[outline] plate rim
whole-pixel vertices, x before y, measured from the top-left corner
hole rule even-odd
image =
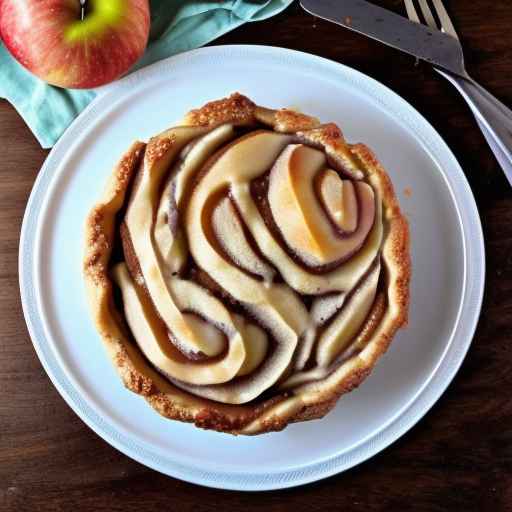
[[[72,123],[48,155],[35,181],[24,213],[19,246],[19,271],[20,291],[24,316],[34,348],[49,378],[70,407],[94,432],[124,454],[153,469],[188,482],[215,488],[250,491],[279,489],[301,485],[325,478],[346,470],[372,457],[396,441],[416,424],[440,398],[455,376],[471,344],[481,311],[485,282],[485,255],[483,233],[476,203],[468,182],[453,153],[433,126],[411,105],[388,87],[363,73],[343,64],[311,54],[283,48],[259,45],[222,45],[197,49],[165,59],[132,74],[113,84],[101,89],[100,93]],[[466,278],[458,322],[454,326],[454,333],[458,328],[463,307],[471,309],[469,324],[458,351],[451,356],[452,362],[443,379],[424,397],[428,387],[432,385],[441,366],[447,364],[448,345],[437,366],[412,400],[376,434],[345,453],[337,454],[328,459],[282,471],[249,473],[241,471],[205,471],[174,462],[171,469],[163,464],[160,457],[152,455],[147,448],[134,446],[134,442],[113,429],[86,404],[70,383],[48,345],[37,307],[37,290],[33,280],[35,273],[32,247],[38,244],[31,244],[38,236],[37,221],[41,213],[34,205],[43,202],[58,175],[52,176],[51,170],[60,164],[70,150],[66,145],[75,132],[83,136],[88,118],[97,119],[95,111],[113,94],[158,74],[166,75],[161,71],[192,58],[224,58],[231,53],[238,55],[251,53],[261,57],[305,62],[318,67],[329,67],[339,73],[341,79],[349,77],[370,86],[375,92],[370,98],[391,110],[377,93],[400,105],[402,114],[392,113],[407,125],[406,113],[422,126],[423,133],[414,135],[433,159],[439,163],[430,147],[435,146],[450,162],[456,176],[448,177],[444,170],[441,173],[453,199],[460,222],[465,253],[465,273],[469,264],[477,266],[477,270],[469,284]],[[411,414],[414,404],[421,411]],[[465,237],[470,229],[473,235],[469,240]],[[430,145],[423,139],[428,133]],[[426,403],[418,407],[419,399]],[[388,432],[395,425],[393,433]]]

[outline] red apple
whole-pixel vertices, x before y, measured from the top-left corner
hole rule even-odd
[[[144,52],[148,40],[150,20],[148,0],[86,0],[83,6],[81,0],[0,0],[0,35],[5,45],[16,59],[31,72],[49,83],[66,88],[91,88],[111,82],[126,72]]]

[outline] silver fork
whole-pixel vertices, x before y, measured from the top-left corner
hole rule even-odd
[[[462,77],[440,69],[434,66],[435,70],[453,84],[461,94],[471,109],[485,137],[512,187],[512,111],[472,79],[465,70]],[[440,30],[458,40],[458,36],[447,12],[441,0],[431,0],[441,25]],[[434,16],[426,0],[417,0],[426,23],[433,29],[438,29]],[[420,23],[419,15],[412,0],[404,0],[408,16],[411,21]]]

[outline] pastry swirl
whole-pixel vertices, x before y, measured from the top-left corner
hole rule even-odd
[[[338,127],[287,109],[276,111],[257,106],[246,97],[236,94],[190,112],[179,126],[169,129],[145,143],[135,143],[118,164],[101,202],[92,211],[87,221],[84,273],[95,322],[127,387],[142,395],[164,416],[227,432],[251,434],[284,428],[289,422],[321,417],[333,406],[339,396],[361,382],[390,343],[395,331],[406,322],[410,270],[407,223],[401,213],[388,177],[366,146],[346,144]]]

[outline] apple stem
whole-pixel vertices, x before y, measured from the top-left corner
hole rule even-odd
[[[80,0],[81,8],[81,20],[83,21],[85,16],[86,2],[88,0]]]

